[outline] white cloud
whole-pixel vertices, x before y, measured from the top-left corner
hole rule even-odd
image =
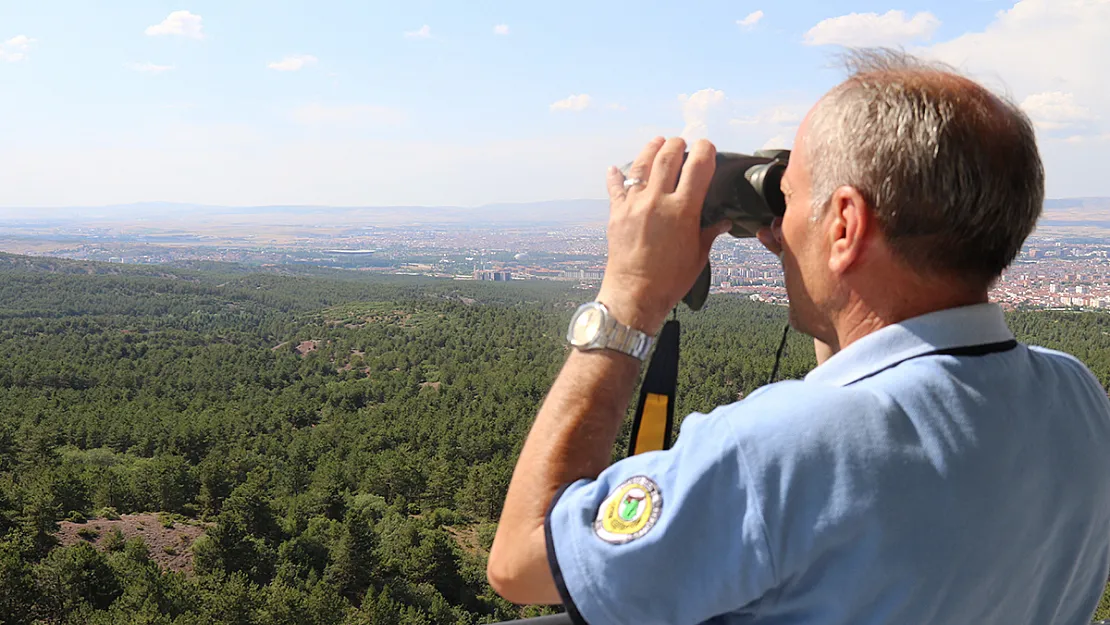
[[[1084,102],[1107,101],[1091,95],[1107,93],[1107,58],[1110,53],[1110,39],[1104,35],[1110,26],[1110,3],[1103,0],[1020,0],[1010,10],[999,12],[993,22],[980,32],[970,32],[947,42],[939,43],[921,51],[926,55],[947,62],[990,82],[993,86],[1013,93],[1021,97],[1042,92],[1060,91],[1074,94]]]
[[[142,73],[159,74],[173,69],[173,66],[167,65],[159,65],[148,62],[142,63],[130,63],[126,64],[126,68]]]
[[[176,35],[196,39],[204,39],[202,17],[187,11],[174,11],[161,23],[148,27],[144,33],[150,36],[169,35]]]
[[[1110,0],[1008,0],[1006,9],[997,12],[985,27],[939,42],[932,41],[938,22],[932,15],[919,13],[912,20],[899,13],[827,20],[808,32],[805,39],[812,45],[838,43],[855,46],[903,43],[914,54],[948,63],[995,91],[1021,104],[1036,124],[1040,148],[1046,171],[1046,191],[1050,197],[1110,194],[1110,188],[1101,169],[1110,158],[1110,123],[1110,82],[1105,79],[1110,72],[1106,59],[1110,57]],[[890,23],[890,28],[881,28],[882,16]]]
[[[415,31],[408,31],[404,33],[405,37],[410,38],[420,39],[431,38],[430,26],[425,24],[419,29]]]
[[[567,98],[558,101],[550,105],[550,111],[570,111],[579,112],[584,110],[590,106],[591,102],[591,96],[584,94],[579,95],[572,95]]]
[[[8,40],[3,44],[6,48],[18,51],[27,51],[32,43],[37,41],[25,35],[18,35]]]
[[[710,112],[724,103],[726,98],[723,91],[708,88],[697,91],[691,95],[681,94],[678,98],[682,108],[682,114],[685,125],[681,135],[688,143],[708,136],[708,120]]]
[[[758,115],[730,119],[729,124],[735,126],[797,126],[801,122],[804,115],[799,109],[792,108],[784,106],[777,106],[767,110],[761,111]]]
[[[406,120],[403,112],[386,107],[354,104],[332,105],[314,103],[295,108],[291,115],[292,119],[298,123],[315,126],[325,125],[354,126],[376,126],[397,124]]]
[[[1045,162],[1047,191],[1050,197],[1080,194],[1110,195],[1110,189],[1105,188],[1103,165],[1110,157],[1106,137],[1110,135],[1110,81],[1105,80],[1110,71],[1106,59],[1110,57],[1110,39],[1105,36],[1110,27],[1110,3],[1105,0],[1020,0],[996,14],[994,20],[983,29],[911,52],[949,63],[993,90],[1019,102],[1036,123],[1041,151]]]
[[[318,59],[311,55],[297,55],[293,56],[286,56],[283,60],[272,62],[267,65],[268,68],[280,71],[298,71],[306,66],[315,64]]]
[[[617,103],[611,103],[607,105],[607,109],[624,112],[628,110],[628,107]]]
[[[689,143],[702,139],[710,139],[721,151],[737,151],[749,153],[762,147],[788,148],[806,111],[811,103],[796,103],[789,100],[776,102],[729,98],[722,90],[710,88],[679,96],[683,125],[680,136]]]
[[[1071,128],[1084,123],[1094,121],[1095,117],[1088,108],[1077,104],[1074,94],[1056,91],[1039,93],[1028,96],[1022,101],[1021,106],[1039,128],[1050,131]]]
[[[791,149],[793,141],[793,137],[788,137],[784,135],[776,135],[764,143],[759,149],[763,150],[782,149]]]
[[[1110,132],[1097,135],[1075,135],[1067,137],[1064,141],[1070,144],[1104,143],[1110,143]]]
[[[797,125],[802,121],[804,115],[798,112],[789,110],[783,107],[777,107],[772,112],[770,120],[772,124],[783,124],[788,125],[792,124]]]
[[[737,24],[742,27],[750,29],[755,27],[755,26],[764,16],[764,12],[761,10],[757,10],[747,15],[743,20],[737,20]]]
[[[894,46],[929,40],[942,22],[929,12],[920,12],[908,19],[903,11],[892,10],[882,15],[875,13],[854,13],[821,21],[807,32],[804,37],[806,44],[815,46],[826,45],[837,45],[855,47],[886,46]]]
[[[0,62],[18,62],[26,59],[31,46],[36,40],[24,35],[18,35],[11,38],[6,41],[0,42]]]
[[[494,27],[494,33],[498,35],[509,35],[509,26],[505,24],[499,24]]]

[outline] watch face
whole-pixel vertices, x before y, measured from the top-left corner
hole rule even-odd
[[[599,333],[603,319],[603,315],[602,311],[596,308],[587,308],[577,315],[571,330],[572,343],[576,345],[586,345],[595,339]]]

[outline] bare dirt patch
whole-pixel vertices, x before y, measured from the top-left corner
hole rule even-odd
[[[477,526],[472,526],[468,527],[443,527],[454,539],[456,543],[463,551],[472,556],[487,555],[480,545],[478,534]]]
[[[310,340],[306,341],[302,341],[295,349],[299,354],[303,356],[318,349],[319,342],[314,340]]]
[[[192,545],[205,531],[205,524],[192,525],[177,522],[172,528],[164,527],[155,513],[122,515],[120,520],[92,519],[84,523],[61,521],[57,536],[64,547],[87,541],[100,551],[105,551],[104,541],[113,530],[119,528],[125,540],[140,536],[149,548],[151,559],[163,569],[176,572],[192,573],[193,563]],[[97,533],[94,537],[90,536],[90,530]]]

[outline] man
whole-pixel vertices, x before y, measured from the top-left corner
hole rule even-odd
[[[514,473],[489,561],[488,576],[497,593],[516,603],[563,604],[574,621],[599,624],[697,623],[1075,625],[1089,622],[1110,571],[1110,408],[1104,389],[1080,362],[1065,354],[1017,343],[987,292],[1036,224],[1043,200],[1043,172],[1030,122],[1016,107],[957,74],[894,53],[860,52],[850,78],[821,99],[802,123],[783,183],[787,213],[759,238],[782,259],[793,327],[814,337],[822,363],[802,381],[786,381],[762,388],[741,402],[687,418],[673,449],[634,456],[606,466],[642,363],[623,347],[572,351],[538,415]],[[618,323],[653,336],[703,267],[712,242],[727,226],[699,231],[699,210],[713,171],[714,146],[698,141],[682,167],[683,141],[655,139],[636,159],[628,186],[619,172],[610,170],[609,261],[598,299]]]

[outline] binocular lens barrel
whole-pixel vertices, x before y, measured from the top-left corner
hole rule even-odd
[[[767,164],[755,166],[748,170],[746,178],[751,185],[763,199],[774,216],[782,218],[786,209],[786,200],[781,188],[782,177],[785,171],[785,166],[777,162],[772,162]]]
[[[786,150],[761,150],[752,155],[737,153],[721,152],[717,154],[715,171],[702,209],[702,226],[707,227],[724,219],[732,221],[734,225],[731,235],[738,237],[751,237],[761,227],[768,226],[775,217],[782,217],[786,211],[785,200],[780,184],[788,162],[790,152]],[[632,163],[628,163],[621,170],[624,175],[628,175]],[[683,155],[683,165],[688,157],[688,152]]]

